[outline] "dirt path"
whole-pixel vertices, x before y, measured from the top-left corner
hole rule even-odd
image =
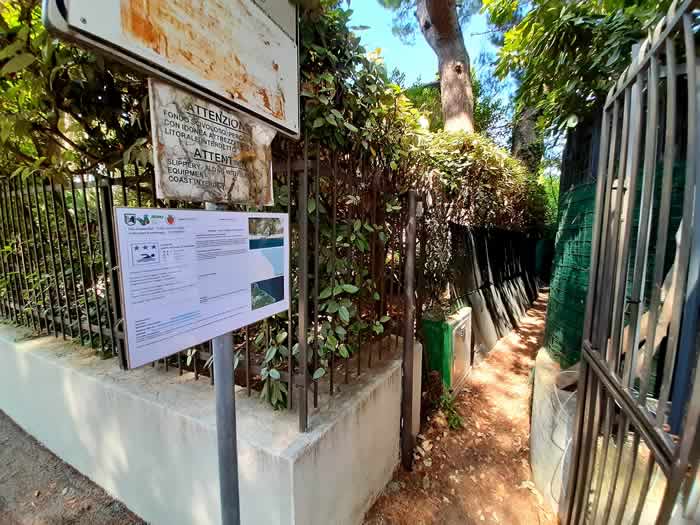
[[[59,459],[16,425],[10,418],[0,411],[0,525],[56,525],[60,524],[93,525],[135,525],[144,523],[121,503],[111,498],[100,488]]]
[[[443,415],[439,412],[432,416],[419,438],[420,448],[413,473],[397,471],[393,480],[366,516],[365,525],[427,525],[431,524],[460,525],[489,523],[512,524],[554,524],[554,516],[546,512],[532,483],[529,462],[529,427],[531,376],[535,355],[541,344],[544,330],[547,296],[542,293],[517,330],[505,337],[490,353],[486,361],[473,370],[466,386],[454,402],[463,422],[463,428],[450,431]]]

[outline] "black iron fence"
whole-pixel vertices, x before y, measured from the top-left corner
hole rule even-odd
[[[291,298],[289,311],[234,332],[233,343],[238,361],[235,381],[251,395],[257,391],[276,408],[299,408],[301,430],[308,428],[309,412],[319,406],[319,394],[335,394],[340,387],[398,350],[408,300],[405,295],[406,267],[407,192],[397,185],[395,175],[375,172],[349,158],[334,155],[307,144],[302,151],[291,142],[283,146],[273,169],[275,206],[271,211],[290,213]],[[165,202],[156,199],[153,169],[130,165],[119,171],[108,172],[97,169],[75,174],[62,181],[45,179],[40,173],[0,180],[0,313],[4,319],[29,328],[36,334],[51,334],[89,347],[106,358],[122,355],[123,335],[111,212],[114,206],[201,208],[201,203]],[[170,367],[215,381],[209,342],[176,353],[152,366]]]
[[[698,354],[698,282],[700,274],[700,85],[698,81],[698,2],[674,2],[673,6],[635,53],[632,63],[611,90],[603,113],[591,259],[579,381],[578,407],[564,523],[668,523],[674,514],[679,523],[698,520],[697,492],[700,463],[700,380],[697,376]],[[674,221],[673,202],[682,203],[682,221]],[[679,166],[683,184],[674,183]]]

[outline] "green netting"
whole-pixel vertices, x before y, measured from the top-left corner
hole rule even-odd
[[[572,187],[561,199],[559,220],[550,285],[550,296],[544,344],[563,367],[567,367],[579,360],[586,297],[587,293],[595,199],[595,182]],[[676,163],[673,171],[669,230],[664,267],[665,274],[673,263],[675,252],[675,234],[681,222],[685,163]],[[644,303],[648,305],[650,298],[656,249],[656,227],[658,223],[663,173],[662,166],[658,165],[655,175],[650,235],[646,265]],[[632,217],[632,232],[628,259],[627,296],[631,293],[639,222],[642,185],[638,183]]]
[[[563,195],[560,201],[559,221],[555,244],[545,338],[545,344],[552,356],[560,362],[563,367],[567,367],[579,360],[586,297],[587,293],[595,199],[595,183],[587,183],[573,187]]]

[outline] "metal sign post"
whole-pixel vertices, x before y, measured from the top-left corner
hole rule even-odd
[[[212,348],[214,360],[213,365],[215,389],[219,476],[222,525],[240,525],[240,519],[237,442],[234,372],[233,334],[229,332],[212,340]],[[212,203],[205,203],[206,210],[222,210],[225,206]]]

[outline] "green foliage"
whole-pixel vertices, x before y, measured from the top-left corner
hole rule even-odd
[[[540,123],[544,127],[574,125],[601,103],[612,83],[630,62],[631,46],[644,37],[651,24],[668,7],[669,1],[644,0],[633,2],[610,0],[601,2],[552,0],[539,0],[528,4],[531,8],[523,18],[506,32],[496,72],[503,78],[509,73],[516,73],[522,81],[518,104],[536,107],[541,111]],[[505,25],[517,15],[523,2],[516,0],[485,0],[484,7],[495,24]]]
[[[475,131],[483,134],[500,144],[505,145],[510,138],[510,109],[499,96],[502,88],[501,82],[491,75],[486,68],[480,68],[472,80],[472,84],[474,99],[474,119]],[[442,130],[444,126],[441,103],[439,82],[424,84],[419,79],[414,85],[405,90],[406,96],[428,121],[430,131],[435,132]],[[472,68],[472,73],[476,70]]]
[[[546,200],[546,205],[545,224],[552,238],[551,232],[556,228],[558,215],[560,179],[547,166],[548,162],[543,162],[538,174],[538,183],[543,189]]]
[[[421,129],[418,123],[418,113],[407,98],[401,95],[399,87],[390,82],[378,50],[369,54],[360,44],[359,39],[348,27],[351,11],[339,9],[314,12],[302,18],[300,31],[303,43],[301,51],[301,99],[306,137],[333,151],[347,153],[356,159],[367,162],[377,169],[399,171],[413,163],[411,155]]]
[[[146,83],[114,64],[107,65],[103,59],[73,46],[62,44],[50,37],[40,22],[40,9],[37,0],[23,0],[0,6],[0,91],[3,95],[0,99],[0,174],[28,174],[40,169],[43,175],[65,181],[69,176],[84,173],[101,164],[114,168],[123,166],[123,154],[127,151],[132,159],[146,159]]]
[[[449,229],[445,225],[451,222],[482,228],[498,228],[533,233],[540,236],[544,230],[547,207],[547,199],[544,188],[538,183],[537,175],[529,173],[521,162],[515,159],[505,150],[479,134],[439,132],[431,136],[427,164],[430,172],[425,184],[429,191],[431,205],[427,210],[425,225],[430,242],[426,246],[424,285],[427,293],[427,304],[438,303],[447,285],[451,267],[452,247]]]
[[[523,165],[490,140],[478,134],[440,132],[433,135],[427,162],[434,182],[432,186],[440,191],[449,204],[452,221],[479,227],[498,227],[506,229],[524,231],[536,230],[542,227],[546,203],[543,189],[537,182],[536,176],[527,172]]]
[[[443,393],[440,399],[439,406],[441,411],[444,413],[447,420],[448,426],[452,431],[460,428],[464,425],[462,419],[456,407],[455,400],[452,396],[447,393]]]

